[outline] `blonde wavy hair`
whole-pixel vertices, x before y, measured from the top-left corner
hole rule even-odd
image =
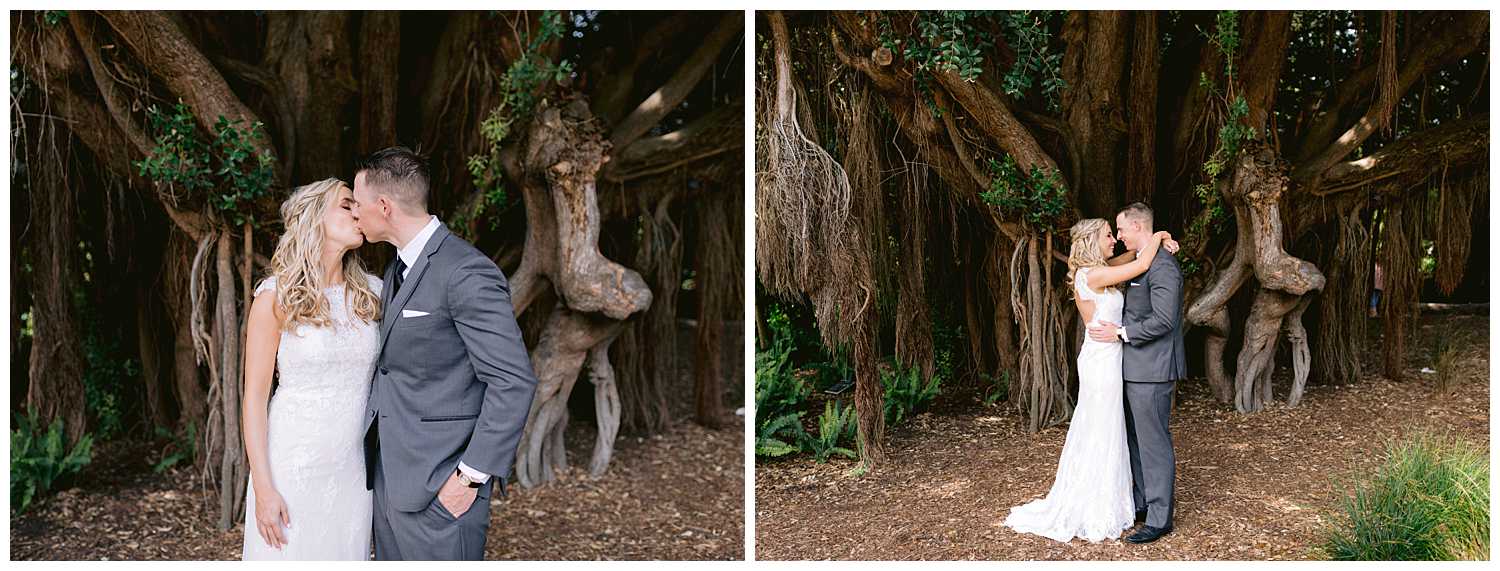
[[[286,317],[282,329],[290,332],[300,325],[323,327],[331,324],[330,308],[321,283],[320,255],[325,237],[322,221],[324,214],[336,201],[340,190],[348,187],[335,177],[298,187],[281,206],[280,211],[285,230],[279,239],[271,261],[271,274],[276,280],[275,301]],[[380,300],[371,287],[368,273],[354,250],[349,250],[342,258],[347,303],[356,317],[368,323],[380,319]]]
[[[1067,276],[1069,284],[1073,283],[1076,271],[1081,268],[1103,266],[1108,262],[1101,250],[1101,244],[1098,237],[1100,229],[1109,229],[1108,221],[1098,218],[1090,218],[1081,220],[1074,224],[1070,229],[1071,241],[1068,262],[1068,269]],[[1075,290],[1070,287],[1070,292]]]

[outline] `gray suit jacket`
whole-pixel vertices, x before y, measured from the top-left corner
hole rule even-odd
[[[1124,289],[1125,296],[1122,323],[1125,327],[1128,342],[1123,351],[1123,379],[1132,382],[1169,382],[1186,378],[1185,353],[1182,328],[1183,314],[1182,274],[1179,263],[1172,254],[1160,249],[1145,273],[1130,281]]]
[[[392,507],[408,513],[425,509],[460,461],[499,480],[502,494],[525,425],[537,383],[514,313],[507,279],[488,257],[441,225],[430,238],[393,300],[390,293],[396,264],[392,262],[386,270],[381,327],[381,345],[367,407],[365,440],[367,487],[372,489],[378,461]],[[427,313],[420,316],[403,316],[403,310]]]

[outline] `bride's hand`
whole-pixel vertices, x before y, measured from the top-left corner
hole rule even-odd
[[[1176,241],[1170,238],[1168,238],[1162,241],[1162,248],[1173,254],[1177,253],[1180,249],[1180,244]]]
[[[284,524],[287,528],[291,524],[288,511],[281,495],[273,489],[256,489],[255,521],[261,536],[266,544],[278,550],[287,543],[283,529]]]

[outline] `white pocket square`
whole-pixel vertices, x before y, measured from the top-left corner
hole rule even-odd
[[[409,318],[420,317],[429,315],[429,312],[418,311],[412,310],[402,310],[402,318]]]
[[[1140,286],[1140,284],[1136,282],[1129,282],[1129,286],[1132,287],[1136,287]]]

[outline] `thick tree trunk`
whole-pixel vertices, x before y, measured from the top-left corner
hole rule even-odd
[[[36,159],[27,162],[39,171],[55,173],[43,180],[32,179],[33,214],[31,234],[21,244],[29,250],[33,276],[32,311],[33,332],[26,406],[36,410],[39,423],[45,425],[58,418],[63,421],[69,442],[76,442],[87,430],[83,377],[84,365],[78,309],[73,300],[74,289],[81,287],[73,264],[76,257],[75,199],[72,187],[62,175],[64,167],[61,156],[35,158],[59,161],[54,165],[39,164]]]
[[[1285,168],[1271,149],[1260,143],[1252,143],[1236,159],[1231,178],[1221,186],[1228,202],[1234,208],[1239,234],[1235,259],[1220,275],[1215,286],[1189,309],[1189,321],[1199,324],[1222,326],[1225,322],[1224,304],[1244,280],[1246,269],[1252,270],[1259,285],[1247,324],[1235,374],[1236,408],[1242,413],[1262,410],[1271,397],[1270,383],[1279,332],[1284,328],[1300,333],[1294,344],[1294,352],[1306,352],[1308,343],[1301,333],[1300,317],[1305,306],[1295,312],[1301,296],[1323,288],[1326,280],[1320,271],[1310,263],[1289,255],[1282,246],[1284,232],[1278,203],[1288,184]],[[1222,328],[1216,327],[1210,334],[1214,344],[1210,349],[1217,350]],[[1214,379],[1218,356],[1209,354],[1210,380]],[[1298,323],[1285,323],[1289,316]]]
[[[401,38],[400,13],[392,11],[371,11],[361,15],[358,42],[359,66],[357,70],[359,84],[360,126],[357,153],[363,154],[396,144],[398,140],[396,132],[397,102],[400,84],[399,69]]]
[[[265,70],[275,76],[279,90],[271,95],[290,109],[292,124],[278,126],[283,130],[291,130],[296,142],[296,153],[287,157],[283,167],[293,184],[318,180],[346,171],[342,152],[343,124],[338,118],[344,117],[344,108],[361,84],[355,81],[352,67],[349,12],[269,12]],[[372,63],[375,67],[390,66],[377,61]]]
[[[1125,181],[1125,201],[1150,203],[1156,191],[1156,139],[1159,72],[1159,38],[1156,12],[1141,11],[1131,14],[1131,31],[1130,72],[1128,85],[1127,116],[1128,130]]]
[[[1126,67],[1126,55],[1131,44],[1129,38],[1129,20],[1123,12],[1105,11],[1071,11],[1063,28],[1063,38],[1069,45],[1063,60],[1063,78],[1068,84],[1062,98],[1063,114],[1080,155],[1070,158],[1077,163],[1082,180],[1070,181],[1080,199],[1083,216],[1108,218],[1118,209],[1120,194],[1116,181],[1120,174],[1118,159],[1127,128],[1122,112],[1122,80]]]
[[[596,346],[613,340],[621,330],[623,320],[650,307],[653,295],[639,274],[604,257],[598,249],[600,221],[595,182],[608,147],[584,100],[570,97],[558,103],[559,107],[541,106],[527,130],[519,155],[507,164],[508,177],[520,185],[528,212],[528,234],[522,261],[511,280],[513,304],[519,316],[543,293],[543,286],[550,283],[559,299],[533,352],[533,364],[540,381],[517,458],[517,478],[525,487],[551,480],[565,462],[562,434],[566,426],[567,401],[586,357],[593,351],[592,367],[607,367],[607,345],[595,352]],[[598,434],[612,446],[615,429],[601,423]]]
[[[723,194],[707,199],[699,211],[697,248],[699,307],[694,358],[694,387],[695,419],[699,424],[718,430],[724,423],[724,398],[723,337],[726,318],[738,304],[734,303],[740,280],[739,233],[729,209],[738,209],[736,195]]]

